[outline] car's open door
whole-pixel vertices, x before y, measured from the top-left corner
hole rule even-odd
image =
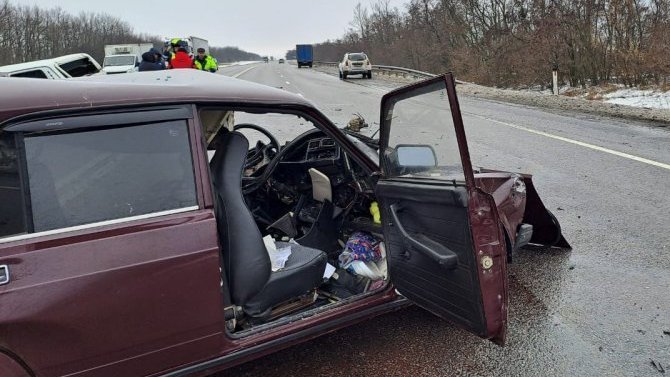
[[[390,278],[399,292],[413,302],[442,318],[448,320],[481,337],[502,344],[505,338],[507,315],[507,285],[505,241],[493,197],[476,188],[452,74],[447,74],[390,92],[383,97],[381,113],[380,160],[382,175],[377,186],[377,197],[381,204],[389,267]]]

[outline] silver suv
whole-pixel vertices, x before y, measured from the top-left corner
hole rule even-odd
[[[343,59],[339,64],[339,75],[340,79],[346,79],[350,75],[354,75],[361,74],[363,79],[364,78],[372,79],[372,66],[368,57],[364,52],[360,52],[358,53],[346,53],[343,58]]]

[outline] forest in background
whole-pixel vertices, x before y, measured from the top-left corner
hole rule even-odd
[[[157,47],[161,47],[164,42],[161,38],[154,35],[138,33],[126,22],[118,18],[102,13],[94,13],[86,12],[75,15],[69,13],[60,8],[42,9],[44,8],[13,5],[7,0],[0,1],[0,51],[0,65],[5,65],[55,57],[73,53],[88,53],[101,63],[104,56],[104,45],[109,44],[152,42]],[[261,60],[259,55],[241,50],[236,47],[211,47],[211,54],[220,62],[228,62],[244,60]]]
[[[366,52],[374,64],[401,66],[435,73],[451,71],[460,79],[490,86],[511,87],[550,85],[552,68],[558,68],[561,81],[574,87],[613,83],[633,86],[651,84],[667,85],[670,74],[670,0],[412,0],[401,9],[390,6],[388,0],[379,0],[366,7],[360,4],[355,7],[349,29],[341,38],[315,45],[315,59],[323,61],[339,61],[345,52]]]

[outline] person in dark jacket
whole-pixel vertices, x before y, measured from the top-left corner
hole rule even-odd
[[[174,56],[170,61],[169,65],[169,69],[189,68],[193,69],[193,60],[188,54],[186,49],[188,46],[185,41],[180,41],[178,47],[177,51]]]
[[[142,54],[142,61],[139,67],[139,71],[149,71],[162,70],[166,68],[163,62],[159,60],[160,53],[152,48],[151,50]]]

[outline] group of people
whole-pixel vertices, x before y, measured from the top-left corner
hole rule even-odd
[[[139,67],[139,71],[150,71],[168,69],[195,69],[207,71],[214,73],[218,70],[218,63],[213,57],[206,54],[205,48],[198,48],[195,56],[191,57],[188,51],[188,44],[185,40],[174,39],[167,43],[163,52],[153,48],[146,52],[142,56],[142,61]]]

